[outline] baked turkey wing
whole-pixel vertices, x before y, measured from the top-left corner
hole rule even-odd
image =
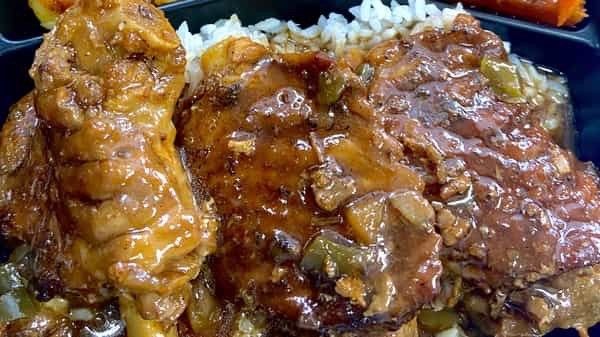
[[[203,259],[214,247],[214,231],[202,219],[174,145],[175,130],[171,120],[176,101],[183,87],[184,52],[174,31],[162,13],[147,2],[134,0],[113,0],[109,1],[81,1],[64,14],[38,50],[30,72],[35,82],[33,97],[43,139],[47,147],[47,155],[56,196],[51,202],[51,213],[47,218],[55,219],[61,235],[62,254],[56,256],[58,271],[68,290],[91,293],[103,298],[101,288],[116,289],[134,296],[138,301],[138,308],[147,319],[174,319],[184,310],[189,290],[188,281],[196,276]]]

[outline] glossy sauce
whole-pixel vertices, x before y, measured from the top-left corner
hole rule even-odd
[[[403,41],[391,40],[375,47],[366,56],[359,53],[326,65],[314,55],[273,55],[264,50],[246,58],[235,44],[252,44],[243,40],[230,40],[214,48],[222,50],[203,59],[205,67],[216,54],[227,60],[206,73],[210,76],[179,122],[179,144],[183,147],[198,194],[214,196],[223,225],[216,256],[211,265],[216,275],[217,293],[234,302],[263,308],[271,315],[295,321],[301,327],[310,329],[400,321],[436,295],[441,267],[437,252],[444,241],[443,258],[453,260],[467,270],[463,277],[485,291],[503,285],[524,284],[568,270],[595,264],[600,260],[600,242],[598,178],[593,168],[581,163],[553,141],[527,103],[507,104],[489,87],[489,81],[478,70],[483,56],[502,60],[507,58],[501,39],[482,29],[470,16],[459,16],[450,31],[426,31]],[[308,243],[326,228],[373,252],[363,279],[367,287],[367,307],[361,307],[351,291],[340,286],[340,280],[324,278],[299,267],[298,250],[283,263],[271,254],[279,232],[302,246],[305,255]],[[315,92],[319,90],[315,72],[342,73],[347,84],[339,100],[329,107],[318,103]],[[325,204],[311,172],[329,166],[338,174],[342,203]],[[358,213],[360,201],[367,199],[374,205],[383,200],[386,214],[379,226],[364,220],[365,230],[357,229],[346,211],[352,208],[365,219],[375,218],[376,207],[366,213]],[[374,78],[365,84],[353,74],[364,61],[375,67]],[[374,316],[375,305],[382,297],[382,289],[387,289],[389,304]],[[252,140],[250,148],[230,143],[240,135]],[[220,99],[221,92],[236,93],[231,100]],[[421,193],[430,201],[419,203]]]
[[[362,118],[342,106],[330,107],[319,104],[316,97],[318,72],[334,68],[332,61],[319,54],[280,57],[266,53],[259,60],[244,67],[237,80],[228,86],[237,88],[234,104],[216,104],[215,92],[225,91],[205,86],[203,94],[184,114],[179,137],[198,190],[205,189],[215,199],[222,223],[218,250],[212,264],[219,294],[233,301],[241,297],[250,298],[275,316],[296,321],[302,326],[312,329],[365,323],[382,319],[401,322],[418,306],[432,299],[436,291],[441,265],[437,257],[441,239],[431,230],[424,230],[400,220],[390,207],[387,223],[375,235],[375,241],[361,246],[369,255],[363,277],[368,288],[367,298],[375,297],[377,280],[389,278],[385,286],[392,286],[394,294],[380,311],[363,317],[366,309],[333,291],[335,280],[303,270],[298,265],[302,257],[302,251],[314,237],[328,229],[356,242],[356,236],[344,219],[349,203],[371,193],[379,193],[387,199],[391,192],[413,190],[420,194],[424,185],[418,173],[392,159],[399,145],[385,136],[376,124],[366,124]],[[339,190],[349,194],[334,205],[320,203],[315,198],[315,174],[321,169],[327,174],[329,169],[337,171],[352,188]],[[273,247],[281,243],[282,237],[298,246],[290,256],[283,260],[273,253]],[[230,144],[241,133],[254,140],[253,151],[237,152]],[[225,42],[221,48],[235,48],[236,43],[248,43],[243,40]],[[221,70],[225,79],[240,69],[233,65],[234,70]]]
[[[437,181],[427,189],[435,191],[453,182],[439,179],[439,168],[444,168],[448,160],[460,160],[473,189],[473,199],[454,208],[455,214],[469,219],[475,229],[457,248],[462,251],[484,249],[481,260],[489,269],[502,275],[532,280],[559,272],[596,263],[600,254],[598,239],[600,234],[598,204],[600,200],[598,189],[598,177],[591,166],[580,163],[569,153],[554,143],[552,137],[541,127],[528,106],[523,104],[508,104],[500,101],[486,85],[486,79],[479,73],[477,64],[468,61],[484,56],[504,57],[499,39],[487,32],[474,29],[470,18],[460,16],[454,23],[455,29],[450,34],[425,33],[415,38],[415,47],[393,54],[399,61],[384,64],[378,72],[371,88],[371,95],[385,107],[382,112],[386,115],[386,129],[394,136],[418,144],[417,150],[427,151],[434,147],[437,155],[428,159],[437,167],[429,172],[438,174]],[[398,74],[388,75],[393,69],[403,69],[407,75],[418,71],[419,77],[412,92],[398,84]],[[401,113],[395,112],[394,105],[384,103],[394,99],[407,101],[409,108]],[[429,63],[428,67],[412,68],[406,66],[420,61]],[[434,194],[427,198],[448,202],[444,196]],[[421,158],[413,158],[414,163],[420,162]],[[475,257],[471,254],[466,257],[469,261]]]

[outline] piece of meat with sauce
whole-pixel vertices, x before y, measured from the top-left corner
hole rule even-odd
[[[502,84],[483,65],[492,63],[511,70],[501,39],[482,29],[470,15],[459,15],[448,30],[428,30],[406,39],[385,41],[365,54],[354,50],[336,62],[319,53],[277,55],[244,39],[231,39],[208,50],[201,60],[206,78],[194,97],[183,101],[178,125],[179,139],[198,195],[213,195],[222,223],[219,248],[210,265],[215,275],[216,294],[240,306],[264,309],[271,317],[288,320],[301,329],[359,330],[364,325],[389,327],[391,322],[400,323],[439,294],[439,243],[443,241],[442,257],[464,280],[465,288],[483,292],[487,301],[491,294],[518,292],[567,272],[600,264],[599,181],[593,166],[578,162],[572,154],[556,145],[529,104],[518,98],[520,83]],[[562,326],[594,322],[575,309]],[[355,263],[365,251],[368,267]],[[537,332],[527,320],[532,337]],[[500,312],[509,315],[509,310],[500,306]]]
[[[578,162],[571,153],[559,147],[540,126],[531,121],[530,110],[526,104],[506,104],[489,85],[489,81],[478,69],[484,57],[505,58],[501,42],[495,35],[480,29],[476,20],[469,16],[459,16],[450,32],[429,31],[418,35],[407,42],[392,42],[371,51],[368,58],[373,64],[386,59],[377,65],[374,79],[369,87],[369,95],[374,105],[381,107],[378,113],[390,135],[402,141],[411,153],[408,157],[411,164],[421,167],[427,174],[427,198],[445,208],[455,217],[466,219],[473,230],[465,232],[454,247],[457,254],[452,257],[479,266],[486,266],[490,274],[485,282],[495,286],[501,282],[527,282],[600,262],[600,210],[599,179],[592,165]]]
[[[0,237],[13,242],[23,242],[35,247],[35,258],[31,277],[38,298],[45,300],[60,291],[61,283],[56,264],[61,258],[61,232],[55,215],[52,211],[52,203],[57,199],[57,192],[53,178],[53,169],[49,161],[47,143],[34,107],[33,94],[29,93],[12,107],[0,133]]]
[[[517,335],[520,329],[529,329],[539,334],[544,334],[555,328],[568,328],[573,327],[580,331],[581,336],[586,336],[586,330],[597,323],[600,316],[600,265],[590,266],[564,273],[556,277],[538,282],[526,289],[513,292],[509,297],[506,302],[513,310],[525,313],[525,318],[515,315],[502,318],[500,326],[496,329],[499,336],[512,336]]]
[[[51,173],[47,157],[45,140],[38,126],[39,122],[33,103],[33,95],[29,94],[24,97],[11,108],[0,134],[0,192],[0,206],[2,217],[0,224],[0,232],[3,236],[26,242],[31,241],[35,235],[37,228],[44,222],[43,218],[47,216],[48,189]]]
[[[488,59],[507,60],[500,38],[481,29],[474,18],[460,14],[449,31],[426,31],[406,41],[391,41],[373,49],[366,58],[377,69],[369,88],[368,98],[388,133],[406,146],[407,163],[421,168],[427,182],[426,197],[437,210],[437,227],[445,242],[444,258],[460,266],[456,271],[469,283],[488,293],[507,293],[528,287],[532,283],[553,277],[564,272],[597,265],[600,261],[600,180],[592,164],[581,163],[569,152],[555,144],[532,114],[532,109],[525,103],[507,103],[492,85],[496,79],[484,76],[481,65]],[[595,320],[586,318],[584,325],[600,321],[600,314],[595,312]],[[577,322],[580,311],[573,310],[570,322]]]
[[[34,285],[42,299],[62,291],[90,305],[121,293],[122,315],[142,321],[136,310],[147,318],[172,323],[193,298],[178,326],[182,336],[231,336],[233,331],[275,336],[416,336],[418,310],[437,306],[445,300],[445,278],[456,277],[455,298],[445,302],[484,333],[501,336],[537,336],[556,327],[575,327],[582,330],[600,320],[597,291],[600,280],[599,178],[595,170],[555,144],[531,106],[518,98],[519,82],[506,84],[493,77],[493,69],[510,69],[502,42],[467,15],[459,15],[449,30],[428,30],[405,39],[385,41],[368,52],[349,50],[338,61],[321,52],[278,54],[245,38],[231,38],[208,49],[201,60],[205,78],[192,97],[183,99],[176,119],[181,156],[190,171],[191,189],[173,144],[175,136],[170,114],[183,87],[183,51],[163,16],[145,2],[133,0],[88,1],[70,9],[41,47],[32,70],[37,89],[14,106],[0,136],[0,234],[13,240],[31,242],[38,258]],[[70,321],[36,317],[7,326],[7,334],[42,325],[70,333]],[[218,221],[221,225],[218,248],[202,269],[203,258],[214,249],[213,235]]]
[[[162,13],[145,1],[129,0],[93,1],[82,1],[65,13],[37,52],[31,72],[36,87],[33,93],[16,105],[2,131],[2,145],[11,142],[12,147],[3,147],[1,152],[2,234],[10,238],[28,242],[43,259],[42,263],[47,275],[39,275],[38,285],[52,285],[51,293],[41,297],[46,300],[57,294],[80,294],[79,299],[93,304],[117,295],[131,296],[136,300],[137,308],[145,318],[171,323],[185,310],[190,293],[189,281],[197,276],[204,257],[214,249],[214,225],[197,206],[178,154],[174,146],[175,130],[171,118],[177,99],[183,88],[184,52],[174,31]],[[33,214],[22,212],[25,208],[40,211]],[[44,245],[50,245],[52,250],[44,251]]]
[[[438,257],[442,239],[433,231],[434,209],[422,195],[425,184],[417,172],[395,159],[402,153],[402,145],[388,136],[377,122],[369,123],[343,105],[329,105],[340,93],[340,81],[361,81],[348,65],[339,65],[323,53],[310,53],[275,55],[262,46],[243,38],[224,41],[208,50],[202,57],[203,70],[207,77],[193,99],[182,102],[185,107],[178,119],[178,143],[183,149],[197,195],[211,194],[222,220],[217,252],[210,264],[215,280],[216,296],[241,306],[254,306],[265,311],[274,323],[281,319],[308,330],[354,330],[374,324],[392,328],[412,318],[416,310],[433,299],[437,292],[441,263]]]

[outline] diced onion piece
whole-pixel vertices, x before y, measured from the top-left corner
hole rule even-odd
[[[386,201],[386,195],[383,193],[370,193],[358,199],[347,205],[344,213],[345,219],[352,229],[353,233],[360,243],[365,244],[372,244],[376,243],[377,237],[380,232],[383,225]]]
[[[242,312],[239,316],[232,335],[234,337],[260,337],[265,336],[266,332],[265,325],[265,321],[263,317],[259,315],[255,316],[245,312]]]
[[[70,311],[69,316],[72,321],[90,321],[94,319],[95,315],[90,308],[75,308]]]
[[[374,67],[368,63],[363,63],[357,68],[356,72],[357,74],[365,85],[369,83],[372,79],[374,77],[375,71]]]
[[[38,307],[37,303],[24,288],[18,288],[12,290],[4,295],[0,296],[0,322],[6,322],[18,319],[29,317],[33,315],[38,311]]]
[[[197,280],[194,284],[192,298],[186,310],[189,322],[192,329],[196,334],[218,329],[219,324],[220,312],[219,304],[209,289],[205,286],[201,280]]]
[[[69,303],[68,301],[64,299],[59,297],[56,297],[48,301],[40,304],[45,309],[49,310],[57,314],[65,316],[69,314]]]
[[[414,191],[403,191],[394,193],[390,198],[391,205],[401,214],[403,218],[411,224],[427,230],[431,229],[431,225],[435,216],[435,211],[429,202],[420,194]]]
[[[26,286],[26,279],[22,278],[17,270],[15,265],[11,263],[0,265],[0,294],[4,294],[16,289],[21,288]]]
[[[136,309],[135,304],[132,298],[126,295],[122,295],[119,299],[119,303],[122,317],[126,324],[127,332],[127,336],[161,337],[176,337],[178,336],[176,327],[166,330],[159,321],[147,320],[143,319]]]

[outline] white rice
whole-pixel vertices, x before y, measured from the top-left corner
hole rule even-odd
[[[408,0],[408,5],[400,5],[396,0],[392,0],[389,7],[380,0],[364,0],[360,5],[348,9],[353,19],[349,20],[342,15],[335,13],[319,17],[317,24],[303,29],[295,22],[269,18],[253,25],[244,26],[235,13],[228,19],[222,19],[202,27],[199,33],[192,34],[186,22],[181,25],[177,32],[186,51],[187,64],[186,79],[192,90],[199,84],[203,77],[199,60],[205,50],[228,37],[247,37],[258,43],[268,46],[277,52],[289,52],[311,50],[320,50],[329,52],[335,55],[340,55],[350,47],[368,49],[381,42],[395,37],[404,36],[420,32],[427,28],[449,29],[458,14],[466,12],[460,3],[454,8],[439,9],[435,4],[427,4],[425,0]],[[564,78],[540,72],[538,67],[523,61],[518,57],[511,54],[510,61],[517,66],[527,100],[537,106],[549,101],[562,104],[569,98]],[[505,41],[505,47],[510,53],[510,44]]]

